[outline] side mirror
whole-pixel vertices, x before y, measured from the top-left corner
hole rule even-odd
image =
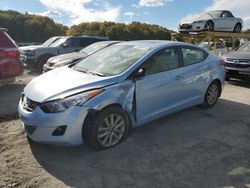
[[[137,78],[142,77],[144,77],[146,72],[146,68],[140,68],[135,74],[136,79]]]
[[[228,16],[225,14],[223,14],[222,17],[225,18]]]
[[[68,46],[68,44],[67,43],[63,43],[62,46],[63,48],[67,48]]]

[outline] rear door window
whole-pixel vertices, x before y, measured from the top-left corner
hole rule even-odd
[[[153,74],[170,70],[178,68],[179,64],[179,59],[178,52],[177,48],[172,47],[174,48],[168,48],[161,50],[149,58],[141,67],[146,69],[146,75],[150,75]]]
[[[68,39],[67,43],[69,47],[72,47],[75,48],[73,47],[77,48],[81,47],[80,39],[78,38],[71,38],[69,39]]]
[[[81,38],[81,47],[84,47],[89,46],[89,45],[94,43],[98,41],[96,38],[92,38],[84,37],[86,38]]]
[[[206,58],[208,55],[207,53],[202,50],[196,48],[188,47],[182,47],[181,49],[183,60],[183,65],[186,66],[187,66],[199,63],[206,59]]]

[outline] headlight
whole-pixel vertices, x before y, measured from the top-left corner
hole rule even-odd
[[[199,23],[197,24],[202,23],[207,22],[203,20],[200,21],[195,21],[193,22],[194,24]]]
[[[62,99],[55,101],[42,104],[40,107],[44,112],[49,113],[54,113],[61,112],[66,110],[72,106],[80,106],[87,102],[89,100],[98,95],[105,90],[103,89],[96,89],[94,90],[93,90],[75,95],[64,99]]]
[[[35,51],[33,50],[26,50],[25,52],[24,50],[24,55],[30,56],[34,56],[35,55]]]
[[[59,62],[54,64],[53,67],[61,67],[69,64],[73,62],[72,60],[63,60],[65,61],[61,61]]]

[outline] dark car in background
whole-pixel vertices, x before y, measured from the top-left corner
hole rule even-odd
[[[79,51],[83,48],[87,46],[96,42],[107,40],[107,38],[105,37],[91,36],[63,36],[65,37],[61,37],[57,40],[48,46],[40,46],[24,47],[20,47],[20,50],[23,55],[23,59],[22,59],[24,63],[30,66],[36,67],[41,71],[43,70],[43,66],[47,61],[50,58],[57,55],[73,52]]]
[[[22,65],[20,61],[20,53],[16,44],[15,43],[7,33],[7,29],[1,28],[0,29],[0,84],[12,82],[15,80],[15,77],[21,74],[23,70]]]
[[[226,70],[226,80],[228,80],[231,78],[236,78],[249,77],[250,75],[250,42],[247,42],[235,51],[233,51],[223,56],[225,60]]]
[[[104,41],[100,42],[97,42],[88,46],[80,51],[78,52],[74,52],[60,55],[53,57],[51,57],[43,67],[43,72],[47,72],[47,71],[67,65],[73,64],[77,61],[81,60],[96,52],[109,46],[115,44],[119,43],[121,41]]]

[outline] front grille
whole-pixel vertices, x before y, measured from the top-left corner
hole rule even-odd
[[[230,67],[239,68],[249,68],[250,67],[250,63],[249,65],[243,64],[227,63],[225,63],[226,67]]]
[[[192,29],[192,25],[190,24],[182,24],[181,26],[180,24],[180,29]]]
[[[30,112],[34,111],[37,106],[39,106],[39,103],[33,101],[29,99],[23,94],[21,98],[21,103],[24,110],[25,108],[25,110]]]
[[[226,61],[226,66],[228,67],[243,68],[249,68],[250,66],[250,60],[243,59],[239,59],[227,58]]]
[[[24,125],[25,129],[28,133],[28,134],[32,135],[35,131],[37,128],[36,126]]]

